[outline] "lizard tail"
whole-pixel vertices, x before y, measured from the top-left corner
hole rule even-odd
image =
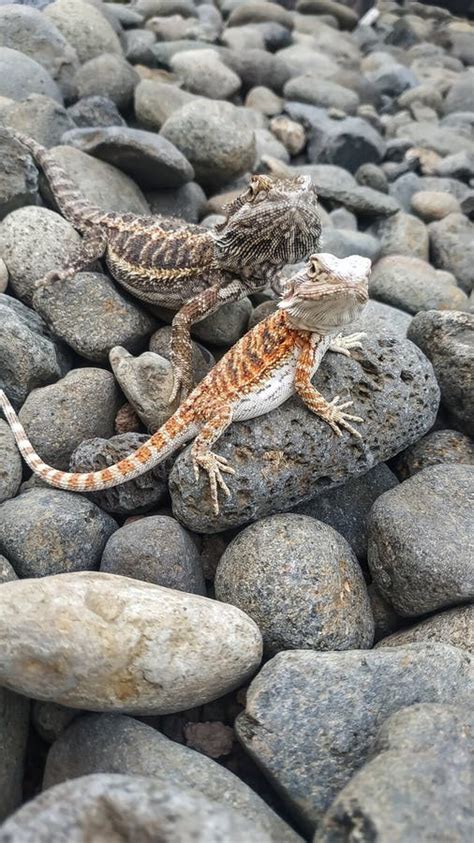
[[[15,130],[2,127],[2,132],[12,137],[30,152],[34,160],[42,169],[51,187],[55,201],[62,214],[72,225],[80,230],[86,224],[95,224],[101,221],[104,215],[104,211],[88,202],[81,193],[74,182],[55,159],[54,154],[33,139]]]
[[[161,462],[181,445],[192,438],[197,431],[195,425],[189,421],[183,411],[184,405],[145,443],[128,457],[109,467],[98,471],[83,473],[73,473],[56,470],[42,461],[31,444],[13,408],[4,392],[0,389],[0,404],[24,460],[36,475],[50,486],[68,491],[91,492],[118,486],[148,471]]]

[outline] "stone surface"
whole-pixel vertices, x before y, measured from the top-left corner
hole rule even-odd
[[[426,468],[393,489],[386,492],[375,502],[369,517],[368,559],[370,570],[380,592],[402,616],[410,617],[461,603],[474,597],[474,561],[469,549],[473,534],[471,497],[474,472],[473,466],[440,464]]]
[[[0,687],[0,822],[6,818],[21,804],[22,796],[22,785],[24,773],[24,760],[28,735],[29,717],[29,701],[24,697],[13,693],[5,688]]]
[[[189,182],[179,187],[174,189],[147,191],[146,197],[152,214],[167,216],[175,216],[194,224],[198,223],[204,213],[206,204],[206,195],[200,186],[195,182]]]
[[[474,444],[470,438],[458,431],[443,429],[429,433],[400,454],[392,462],[392,468],[400,479],[406,479],[424,468],[441,463],[458,463],[474,465]]]
[[[146,724],[127,716],[103,714],[84,717],[77,721],[55,742],[48,755],[45,771],[44,788],[48,788],[67,779],[98,772],[118,773],[152,778],[162,788],[170,784],[185,791],[189,788],[220,804],[230,807],[265,831],[274,843],[297,843],[302,839],[268,807],[265,802],[240,779],[231,772],[203,755],[169,739]]]
[[[429,224],[429,236],[433,264],[437,267],[451,272],[456,278],[460,287],[468,293],[474,286],[474,226],[464,214],[449,214],[445,219]]]
[[[379,221],[375,227],[375,232],[381,241],[381,255],[385,256],[394,254],[415,257],[428,262],[429,254],[429,243],[428,230],[422,221],[415,216],[401,212]]]
[[[140,79],[139,75],[132,66],[122,56],[109,53],[105,53],[92,58],[81,66],[74,79],[79,97],[103,96],[113,101],[120,110],[127,110],[131,105],[133,101],[134,90]]]
[[[189,91],[212,99],[225,100],[237,93],[241,85],[240,77],[219,59],[219,54],[214,49],[204,50],[181,51],[171,58],[171,68],[178,77],[183,80],[184,86]]]
[[[329,228],[323,228],[323,232],[321,242],[321,247],[324,252],[328,252],[335,255],[340,258],[348,257],[355,254],[366,257],[375,262],[380,254],[380,245],[378,239],[370,234],[364,232],[345,230],[334,227]]]
[[[98,569],[104,547],[117,526],[115,521],[91,502],[82,496],[50,488],[37,488],[24,493],[12,500],[4,502],[0,508],[0,551],[6,555],[20,578],[45,576],[84,570]]]
[[[197,545],[191,534],[169,516],[149,516],[124,525],[109,539],[103,553],[100,568],[102,572],[130,577],[181,591],[206,595],[203,573]]]
[[[100,7],[83,0],[56,0],[51,4],[49,4],[44,13],[45,17],[54,23],[66,40],[75,49],[81,64],[103,53],[122,55],[122,50],[119,38],[111,25],[100,11]]]
[[[368,592],[374,619],[374,641],[376,642],[396,631],[403,625],[404,621],[395,611],[391,605],[384,599],[373,581],[368,587]]]
[[[65,108],[56,101],[41,94],[32,94],[20,102],[12,102],[12,105],[3,111],[1,119],[5,126],[28,135],[47,147],[58,145],[64,132],[74,128],[74,123]]]
[[[110,360],[113,372],[122,390],[143,423],[150,432],[157,431],[175,411],[178,405],[176,400],[170,403],[169,399],[173,388],[173,373],[170,361],[160,355],[149,351],[145,352],[138,357],[133,357],[122,347],[114,347],[110,353]]]
[[[380,134],[362,118],[356,117],[348,117],[342,120],[334,120],[327,117],[321,120],[318,128],[314,127],[313,133],[308,145],[308,156],[310,161],[331,164],[344,167],[354,174],[360,165],[369,162],[378,163],[383,157],[385,150],[384,142]],[[323,111],[321,117],[326,116]]]
[[[36,731],[43,740],[50,744],[55,741],[81,712],[78,710],[48,702],[34,701],[32,709],[32,722]]]
[[[168,83],[158,80],[145,78],[140,81],[135,90],[134,105],[136,116],[141,126],[149,130],[158,131],[172,114],[188,103],[196,101],[196,96]]]
[[[462,132],[426,121],[412,122],[402,127],[397,130],[397,136],[410,140],[413,146],[427,148],[434,151],[442,156],[464,151],[471,153],[474,151],[474,141],[469,137],[468,133]]]
[[[442,219],[451,213],[459,213],[461,209],[458,201],[455,197],[443,192],[435,191],[418,191],[412,198],[411,205],[413,210],[423,221],[428,223]]]
[[[28,153],[10,138],[0,136],[0,153],[3,164],[0,173],[0,221],[4,217],[23,205],[34,204],[38,201],[38,182],[37,171]]]
[[[251,521],[279,511],[286,511],[329,488],[336,486],[389,458],[416,440],[432,426],[438,406],[439,392],[429,363],[413,344],[395,336],[383,334],[363,341],[363,350],[353,352],[352,360],[328,353],[314,379],[315,385],[328,399],[337,394],[353,399],[355,413],[365,418],[365,422],[358,425],[364,444],[346,434],[338,439],[323,421],[312,415],[297,398],[293,398],[269,415],[232,426],[214,449],[228,459],[237,472],[228,482],[232,497],[220,500],[221,513],[214,517],[208,504],[208,482],[203,478],[195,484],[188,449],[176,460],[170,476],[170,489],[175,517],[191,530],[198,532],[215,532]],[[348,333],[362,328],[351,326]],[[386,421],[389,416],[392,422],[389,426]]]
[[[283,92],[285,97],[290,100],[309,103],[324,108],[337,108],[349,114],[354,114],[359,104],[359,97],[355,92],[332,81],[319,78],[317,74],[308,73],[302,76],[293,77],[286,84]]]
[[[383,647],[403,646],[407,644],[421,642],[438,642],[452,645],[461,649],[465,649],[472,654],[474,650],[474,608],[471,604],[454,608],[435,614],[427,619],[413,626],[383,638],[376,646]]]
[[[111,100],[106,97],[98,96],[92,96],[80,99],[73,105],[69,107],[68,112],[75,124],[79,128],[117,126],[122,126],[126,125],[115,104]]]
[[[21,458],[12,433],[9,427],[5,421],[0,420],[0,503],[12,498],[17,494],[22,478],[22,467]],[[0,315],[3,312],[0,306]]]
[[[236,729],[240,741],[284,797],[304,831],[308,834],[322,818],[335,796],[368,758],[377,732],[385,719],[402,708],[419,702],[450,703],[457,697],[467,697],[470,681],[470,665],[468,655],[457,648],[439,644],[413,644],[403,647],[333,653],[318,653],[307,651],[280,653],[264,666],[248,688],[246,711],[237,718]]]
[[[362,572],[352,551],[345,539],[328,525],[309,517],[295,514],[280,514],[257,522],[238,534],[226,549],[218,564],[214,584],[217,599],[234,605],[246,612],[257,624],[262,633],[265,655],[270,657],[281,651],[305,648],[315,650],[369,649],[373,642],[373,620]]]
[[[0,590],[0,638],[3,655],[0,674],[2,684],[34,698],[52,701],[75,708],[146,714],[172,713],[208,702],[243,684],[257,669],[261,656],[261,636],[254,622],[238,609],[205,598],[110,574],[82,572],[3,584]],[[25,665],[24,652],[29,652],[30,669]],[[63,636],[64,623],[68,630],[67,638]]]
[[[0,584],[18,579],[18,578],[12,566],[8,560],[2,555],[0,555]]]
[[[373,298],[415,314],[420,311],[437,310],[466,310],[468,305],[467,295],[456,285],[454,277],[448,273],[436,270],[426,261],[419,258],[403,254],[391,254],[381,258],[373,268],[369,283],[369,292]]]
[[[0,96],[19,101],[34,93],[45,95],[61,103],[62,95],[58,86],[44,67],[32,58],[19,51],[6,47],[0,46]]]

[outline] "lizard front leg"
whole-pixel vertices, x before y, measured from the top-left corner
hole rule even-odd
[[[37,280],[35,284],[36,288],[47,286],[55,282],[69,280],[73,278],[75,274],[87,268],[97,260],[104,256],[107,244],[105,232],[98,227],[94,227],[87,231],[83,238],[77,253],[67,264],[63,269],[50,271],[42,278]]]
[[[213,405],[207,408],[207,414],[209,418],[195,439],[191,449],[191,453],[196,481],[199,477],[199,469],[203,468],[208,474],[214,514],[219,515],[218,486],[228,498],[231,493],[223,478],[221,473],[235,474],[235,470],[230,466],[225,458],[214,453],[211,449],[212,445],[218,440],[231,423],[232,419],[232,409],[230,404],[224,404]]]
[[[362,418],[345,412],[346,408],[353,405],[353,401],[347,401],[341,404],[339,395],[329,402],[318,392],[311,382],[311,378],[325,353],[331,346],[329,342],[320,341],[314,336],[306,343],[298,359],[295,374],[295,391],[311,411],[328,423],[331,428],[339,437],[343,434],[340,428],[344,428],[357,438],[361,438],[361,434],[351,425],[349,421],[362,422]]]
[[[174,383],[172,392],[169,400],[171,404],[179,394],[182,401],[189,393],[193,387],[192,370],[192,347],[190,334],[191,326],[217,310],[225,303],[237,301],[247,294],[239,279],[232,279],[228,281],[223,281],[206,289],[188,301],[178,312],[172,321],[171,344],[171,360],[173,367]]]
[[[332,338],[329,346],[329,350],[338,353],[340,353],[347,357],[351,357],[350,349],[358,349],[362,348],[361,340],[367,337],[367,334],[363,332],[360,332],[344,336],[342,334],[338,334]]]

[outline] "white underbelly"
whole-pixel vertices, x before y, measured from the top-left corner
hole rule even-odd
[[[297,355],[296,353],[281,366],[273,371],[269,377],[256,389],[240,398],[234,409],[233,419],[237,421],[245,420],[262,415],[276,408],[286,401],[294,392],[294,381]]]

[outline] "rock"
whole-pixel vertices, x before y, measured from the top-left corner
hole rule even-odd
[[[12,566],[8,560],[4,556],[0,555],[0,584],[18,579],[18,578]]]
[[[3,112],[2,119],[5,126],[30,136],[46,147],[50,147],[59,143],[63,134],[74,127],[74,123],[65,108],[56,101],[40,94],[32,94],[21,102],[12,102],[12,105]]]
[[[24,772],[24,764],[29,724],[29,701],[5,688],[0,687],[0,822],[5,819],[22,803],[22,788]]]
[[[272,21],[291,29],[293,28],[293,18],[291,12],[273,3],[262,0],[254,0],[254,2],[238,6],[231,11],[227,23],[228,26],[239,26],[251,23],[258,23],[268,21]]]
[[[281,94],[284,86],[291,74],[287,64],[280,56],[274,55],[261,49],[253,49],[249,48],[235,51],[222,48],[220,52],[222,60],[241,78],[243,91],[247,92],[254,87],[259,86],[267,87],[276,93]]]
[[[413,318],[407,313],[398,309],[374,300],[369,300],[361,316],[351,324],[354,331],[365,331],[368,335],[372,334],[387,333],[391,336],[398,336],[406,338],[408,329]]]
[[[242,26],[226,27],[222,34],[221,39],[223,44],[230,49],[237,52],[246,49],[260,49],[262,50],[267,48],[264,31],[262,31],[262,27],[254,24]],[[289,30],[285,28],[286,35],[289,35]]]
[[[469,437],[455,430],[438,430],[429,433],[396,457],[392,464],[397,476],[401,479],[407,479],[426,467],[443,463],[465,464],[474,465],[474,445]]]
[[[155,63],[154,55],[151,49],[156,42],[156,37],[154,33],[146,29],[131,29],[124,32],[122,36],[122,41],[125,57],[132,65],[140,64],[153,67]]]
[[[354,232],[358,231],[357,219],[355,215],[344,207],[336,208],[336,209],[329,214],[332,223],[335,228],[342,230],[348,230]]]
[[[145,512],[161,503],[166,496],[167,490],[166,480],[167,472],[165,463],[160,463],[158,466],[134,479],[113,488],[93,493],[91,497],[102,509],[113,514],[127,515]],[[132,432],[113,436],[109,439],[95,438],[84,442],[78,446],[71,456],[70,470],[82,472],[105,468],[128,456],[147,441],[150,436]]]
[[[0,96],[10,98],[17,101],[21,101],[33,93],[45,95],[62,104],[62,95],[58,86],[44,67],[36,61],[18,50],[0,46]]]
[[[369,517],[368,559],[370,570],[380,592],[402,616],[411,617],[454,605],[473,598],[474,568],[469,553],[469,538],[472,534],[472,515],[468,500],[474,474],[472,466],[440,464],[426,468],[393,489],[385,493],[375,502]]]
[[[203,572],[197,545],[190,533],[169,516],[153,516],[139,519],[123,526],[109,539],[103,553],[100,570],[107,573],[118,574],[180,591],[206,595]]]
[[[320,74],[321,78],[330,79],[336,76],[339,70],[339,67],[335,59],[328,55],[315,50],[313,41],[313,47],[306,47],[299,43],[291,45],[279,51],[279,57],[284,60],[290,71],[290,76],[304,75],[306,73]]]
[[[413,210],[423,221],[428,223],[442,219],[451,213],[460,213],[460,205],[457,199],[453,196],[442,192],[430,191],[421,191],[414,194],[412,198],[411,205]]]
[[[170,398],[174,382],[171,362],[160,355],[149,351],[135,358],[122,347],[114,347],[110,354],[110,361],[115,376],[122,390],[145,426],[151,432],[156,432],[175,411],[178,405],[176,400],[170,403]]]
[[[220,60],[219,55],[214,49],[194,51],[183,51],[176,54],[171,60],[171,67],[173,71],[183,82],[185,88],[193,93],[214,99],[225,100],[237,93],[241,85],[240,78]]]
[[[399,128],[396,133],[398,137],[409,139],[414,147],[422,147],[433,150],[442,156],[464,151],[471,153],[474,151],[474,142],[467,134],[448,127],[437,125],[427,121],[425,122],[413,122]]]
[[[122,51],[119,38],[109,22],[101,12],[100,5],[96,6],[84,0],[56,0],[44,10],[44,16],[55,24],[66,40],[75,49],[81,65],[102,53],[121,55]]]
[[[472,381],[474,314],[455,312],[431,312],[416,315],[409,329],[409,336],[422,350],[431,361],[441,390],[441,400],[461,429],[468,435],[474,435],[474,394]]]
[[[299,12],[310,15],[329,15],[335,18],[342,29],[352,30],[357,26],[358,20],[356,12],[342,3],[336,2],[336,0],[298,0],[296,7]]]
[[[356,254],[363,256],[368,257],[373,261],[377,260],[380,250],[380,245],[376,237],[364,232],[345,230],[333,227],[323,229],[323,233],[321,243],[324,251],[335,255],[340,258],[344,258]]]
[[[385,464],[381,463],[360,477],[349,480],[343,485],[328,491],[295,508],[296,513],[308,516],[328,524],[344,537],[360,560],[365,560],[367,552],[367,522],[370,509],[377,498],[386,491],[398,485],[396,477]]]
[[[8,284],[8,271],[5,262],[0,257],[0,294],[3,294],[7,288]]]
[[[81,712],[79,710],[66,707],[47,702],[34,701],[32,711],[32,722],[36,731],[43,740],[50,744],[54,742],[66,729]]]
[[[131,105],[133,101],[134,90],[140,80],[138,73],[122,56],[108,53],[95,56],[81,66],[74,79],[79,97],[85,97],[98,96],[105,97],[114,102],[118,109],[127,110]]]
[[[59,469],[65,470],[69,469],[69,458],[74,450],[81,442],[94,436],[112,436],[114,419],[120,403],[118,392],[111,372],[96,368],[81,368],[72,370],[63,378],[52,385],[33,390],[28,396],[20,411],[20,419],[34,447],[44,461]]]
[[[196,16],[196,10],[191,0],[137,0],[135,8],[145,19],[158,15],[165,16],[178,14],[185,18]]]
[[[429,237],[433,264],[437,267],[452,273],[456,278],[460,287],[468,293],[474,286],[474,243],[473,236],[474,226],[463,213],[450,214],[438,222],[434,222],[429,225]]]
[[[280,115],[283,107],[283,100],[268,88],[261,86],[256,86],[249,91],[245,99],[245,106],[256,110],[267,116],[271,117],[275,115]]]
[[[402,109],[409,108],[414,103],[418,103],[431,108],[440,113],[442,110],[442,104],[443,100],[440,91],[435,87],[429,84],[422,84],[412,88],[408,89],[398,97],[397,105]]]
[[[376,70],[367,73],[367,78],[375,88],[379,95],[385,96],[391,98],[397,98],[401,94],[408,89],[416,87],[418,83],[417,78],[411,69],[406,67],[402,64],[388,62]]]
[[[373,268],[369,284],[370,295],[376,299],[414,314],[420,311],[439,310],[466,310],[468,303],[467,295],[458,288],[452,275],[435,269],[424,260],[404,254],[391,254],[380,259]]]
[[[464,180],[468,180],[474,177],[474,153],[462,152],[451,155],[449,155],[442,159],[438,165],[437,170],[438,176]]]
[[[38,184],[37,171],[28,153],[10,138],[0,136],[0,154],[3,164],[0,173],[0,220],[22,205],[35,204],[38,200]],[[0,224],[0,233],[2,228]]]
[[[444,114],[449,114],[453,112],[474,111],[473,79],[472,74],[464,73],[454,83],[450,88],[444,101],[443,108]]]
[[[469,839],[469,813],[470,795],[469,783],[470,757],[466,738],[470,725],[467,706],[456,705],[447,700],[445,705],[429,703],[412,705],[393,714],[383,725],[378,734],[370,761],[354,776],[338,795],[325,816],[313,843],[327,843],[341,838],[349,827],[369,828],[379,843],[391,843],[395,840],[414,840],[425,843],[436,837],[463,840]]]
[[[306,516],[285,513],[264,519],[248,527],[237,535],[224,552],[218,564],[214,584],[217,599],[236,606],[253,618],[262,633],[265,655],[270,657],[283,650],[297,649],[330,650],[370,648],[373,642],[373,620],[362,572],[350,547],[343,537],[329,526]]]
[[[148,188],[178,187],[194,178],[193,168],[175,146],[164,138],[150,132],[116,126],[96,129],[90,128],[72,130],[64,135],[63,142],[114,165],[127,173],[138,182]]]
[[[78,128],[118,126],[125,126],[126,124],[115,105],[111,100],[106,97],[98,96],[92,96],[81,99],[68,109],[68,113],[71,117]]]
[[[385,149],[384,141],[378,132],[364,120],[358,117],[348,117],[341,120],[334,120],[327,118],[321,123],[319,128],[314,130],[308,145],[308,156],[310,161],[337,165],[347,169],[352,173],[356,172],[360,165],[369,162],[378,163],[383,157]]]
[[[382,257],[395,254],[415,257],[425,261],[429,260],[429,245],[428,230],[422,221],[414,216],[401,211],[396,214],[378,221],[374,227],[375,233],[381,241],[382,251]]]
[[[285,97],[290,100],[296,100],[300,102],[306,102],[327,109],[336,108],[349,114],[355,113],[359,104],[359,98],[356,92],[329,80],[319,78],[317,74],[308,73],[302,76],[294,77],[287,82],[283,92]]]
[[[22,477],[22,467],[21,458],[12,433],[6,421],[0,420],[0,503],[14,497],[17,493],[21,483]]]
[[[214,366],[216,361],[214,357],[207,348],[195,341],[192,341],[192,363],[194,382],[196,385],[202,380]],[[171,327],[165,326],[156,331],[151,338],[149,346],[150,351],[162,356],[169,360],[171,359]]]
[[[270,129],[275,136],[285,147],[291,156],[296,156],[303,150],[306,144],[306,136],[303,127],[295,121],[291,120],[284,115],[280,115],[273,118],[270,123]]]
[[[449,703],[458,696],[463,699],[468,693],[469,659],[467,654],[451,646],[438,644],[413,644],[403,647],[358,651],[319,653],[306,650],[280,653],[264,666],[247,691],[246,710],[236,720],[237,735],[246,750],[277,788],[306,832],[310,833],[322,818],[335,796],[369,757],[374,738],[382,722],[401,708],[422,702]]]
[[[206,317],[192,326],[192,334],[202,342],[227,348],[233,344],[246,332],[249,318],[252,311],[252,305],[247,297],[237,302],[223,305],[218,311]]]
[[[237,843],[251,839],[253,843],[271,843],[271,838],[253,823],[244,819],[230,808],[221,806],[190,790],[183,790],[169,785],[162,787],[151,779],[143,777],[98,774],[62,784],[38,796],[10,818],[0,832],[0,843],[42,843],[67,836],[69,843],[85,843],[94,838],[111,840],[113,835],[131,839],[160,839],[165,843],[209,843]],[[120,832],[116,831],[119,822]]]
[[[198,223],[204,213],[206,204],[206,196],[203,190],[197,183],[192,181],[185,184],[177,188],[147,192],[146,197],[152,214],[167,216],[175,216],[194,224]]]
[[[393,608],[382,596],[373,582],[368,587],[368,593],[374,619],[374,640],[376,642],[402,627],[403,621]]]
[[[170,116],[162,127],[161,134],[178,148],[189,161],[196,173],[196,179],[202,186],[215,189],[236,178],[252,168],[256,153],[254,133],[251,129],[244,126],[237,108],[229,103],[213,101],[190,102]]]
[[[351,360],[328,353],[315,377],[314,383],[326,398],[341,394],[354,400],[354,412],[367,420],[357,426],[363,437],[363,448],[356,439],[335,436],[325,423],[310,413],[296,397],[291,399],[271,414],[232,426],[215,447],[218,453],[228,458],[237,473],[228,481],[232,497],[221,501],[221,515],[214,516],[206,502],[209,494],[207,481],[194,482],[188,449],[177,458],[170,476],[170,489],[175,517],[194,532],[218,532],[232,526],[241,525],[279,511],[286,511],[328,489],[341,484],[394,455],[417,439],[432,426],[437,409],[439,392],[429,363],[414,345],[401,338],[382,334],[363,341],[363,350],[354,352]],[[364,329],[360,324],[347,332]],[[387,426],[387,417],[394,421]]]
[[[108,539],[117,528],[116,522],[83,496],[49,488],[38,488],[29,491],[3,504],[0,508],[0,552],[6,554],[19,577],[43,577],[53,574],[68,573],[74,571],[93,570],[99,567],[102,552]]]
[[[13,689],[32,697],[86,709],[147,714],[161,714],[184,710],[210,701],[243,684],[257,669],[261,656],[261,636],[254,622],[238,609],[205,598],[110,574],[78,572],[43,578],[34,583],[27,580],[4,584],[0,591],[0,637],[3,655],[0,671],[0,680]],[[29,653],[31,669],[25,666],[24,651]],[[62,635],[65,623],[68,630],[67,638]],[[58,658],[63,670],[57,670]],[[38,659],[43,667],[38,670]]]
[[[378,165],[371,163],[362,164],[357,170],[355,176],[358,183],[362,186],[368,187],[386,194],[388,193],[388,182],[385,173]]]
[[[461,649],[466,649],[469,653],[474,653],[474,607],[469,605],[454,608],[438,613],[419,623],[414,626],[402,630],[386,637],[378,643],[377,647],[395,647],[418,642],[436,642],[450,644]]]
[[[173,113],[180,110],[183,106],[196,101],[196,96],[173,85],[153,79],[142,79],[135,89],[134,103],[135,113],[140,125],[149,130],[158,131]]]

